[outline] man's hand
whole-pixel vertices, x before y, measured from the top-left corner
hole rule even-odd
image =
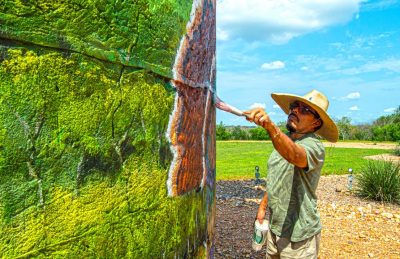
[[[258,211],[256,218],[258,220],[260,224],[262,224],[265,217],[267,207],[268,199],[268,194],[269,193],[265,192],[263,197],[260,203]]]
[[[258,212],[256,218],[259,222],[261,224],[262,224],[265,217],[266,211],[266,209],[261,207],[261,205],[258,210]]]
[[[248,111],[246,111],[242,112],[246,115],[246,118],[248,121],[253,122],[258,125],[264,128],[266,128],[267,123],[268,123],[271,121],[269,117],[263,108],[256,108]]]

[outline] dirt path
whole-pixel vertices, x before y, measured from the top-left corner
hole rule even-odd
[[[391,149],[395,149],[397,145],[396,143],[389,143],[375,142],[377,143],[371,142],[340,142],[332,143],[324,141],[323,143],[325,147],[331,147],[352,148],[357,148],[378,149],[386,149],[390,150]],[[257,140],[226,140],[228,141],[223,141],[226,142],[261,142]],[[271,143],[271,141],[270,141],[266,141],[264,142]]]
[[[389,161],[395,163],[400,164],[400,156],[398,156],[391,154],[381,154],[379,155],[367,156],[363,158],[375,160],[380,160]]]
[[[351,148],[356,148],[375,149],[386,149],[390,150],[391,149],[395,149],[397,144],[393,143],[381,143],[378,142],[376,143],[353,142],[339,142],[333,143],[327,142],[323,142],[324,146],[327,147],[332,147]]]
[[[321,247],[319,258],[400,258],[400,205],[392,204],[384,204],[359,198],[347,190],[347,176],[322,176],[317,192],[319,198],[318,206],[323,226],[322,234]],[[217,186],[216,239],[215,258],[265,258],[265,249],[259,252],[254,252],[251,247],[251,238],[254,219],[258,208],[258,204],[263,194],[262,190],[255,190],[253,181],[218,181]]]

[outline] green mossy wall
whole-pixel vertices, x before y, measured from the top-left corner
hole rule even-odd
[[[193,252],[206,229],[205,206],[201,192],[182,197],[168,198],[166,189],[167,169],[170,160],[164,135],[173,103],[174,94],[168,82],[142,70],[124,72],[120,75],[110,68],[77,54],[65,57],[57,53],[38,54],[25,50],[10,50],[2,54],[6,57],[0,69],[1,101],[0,115],[1,123],[1,150],[0,179],[1,197],[0,210],[1,224],[0,253],[6,257],[63,255],[85,257],[114,257],[123,256],[137,258],[157,257],[163,255],[170,257],[186,253],[188,237]]]
[[[107,0],[67,0],[63,1],[53,0],[23,1],[15,0],[0,0],[0,38],[54,48],[58,50],[64,50],[76,52],[103,60],[134,67],[146,68],[166,77],[172,77],[171,68],[175,59],[176,51],[187,24],[192,6],[192,1],[184,0],[141,0],[129,1]]]
[[[157,258],[213,257],[204,244],[213,244],[209,237],[213,227],[214,183],[215,175],[208,175],[206,187],[177,197],[168,197],[166,184],[172,156],[166,133],[170,116],[173,111],[176,91],[170,81],[176,53],[192,7],[192,1],[167,0],[163,1],[0,1],[0,256],[4,258]]]

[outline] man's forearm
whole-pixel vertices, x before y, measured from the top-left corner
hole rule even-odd
[[[258,125],[263,127],[267,131],[270,136],[272,141],[275,148],[289,163],[293,164],[298,167],[303,168],[307,167],[307,162],[306,153],[304,149],[300,146],[296,144],[287,136],[274,124],[266,113],[264,109],[260,108],[257,108],[252,110],[243,112],[246,116],[246,120],[253,122]]]
[[[268,133],[270,137],[275,149],[278,151],[281,156],[285,158],[288,162],[293,164],[301,168],[305,168],[307,165],[307,161],[305,152],[303,148],[296,144],[285,134],[271,121],[267,122],[269,123],[264,123],[263,127]]]

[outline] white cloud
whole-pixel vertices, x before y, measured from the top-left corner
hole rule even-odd
[[[266,105],[265,103],[254,103],[248,107],[251,109],[257,108],[261,108],[265,109]]]
[[[218,39],[222,41],[226,41],[229,40],[229,37],[228,33],[220,28],[217,28]]]
[[[279,61],[275,61],[268,63],[264,63],[261,67],[262,69],[271,70],[281,69],[285,67],[285,63],[281,61],[277,60]]]
[[[347,66],[349,62],[347,60],[335,57],[326,57],[307,55],[297,55],[294,62],[297,66],[301,67],[300,69],[304,71],[321,71],[319,72],[326,71],[336,71],[342,69],[342,67],[346,67]]]
[[[398,1],[396,0],[381,0],[379,1],[374,1],[367,3],[367,1],[362,5],[362,9],[365,11],[378,10],[376,9],[381,10],[387,8],[393,5],[397,4]]]
[[[359,92],[354,92],[350,93],[347,95],[341,98],[341,99],[346,100],[359,99],[361,95],[360,94]]]
[[[275,109],[280,109],[280,106],[276,104],[274,104],[273,107]]]
[[[268,115],[271,116],[277,115],[277,113],[275,112],[268,112]]]
[[[400,60],[392,58],[389,58],[391,59],[381,60],[382,61],[369,62],[361,66],[356,68],[352,68],[343,70],[343,74],[350,75],[354,75],[364,73],[379,72],[385,70],[393,72],[398,73],[400,72]]]
[[[383,110],[385,111],[383,112],[390,113],[391,113],[395,111],[397,109],[395,108],[388,108]]]
[[[249,42],[258,41],[265,41],[277,44],[283,44],[295,37],[331,26],[348,22],[358,13],[362,0],[332,0],[326,1],[312,0],[302,1],[298,0],[294,1],[284,0],[218,0],[217,5],[217,39],[243,39]],[[227,34],[221,34],[222,31]]]
[[[357,111],[361,109],[357,108],[359,107],[355,105],[355,106],[350,107],[349,110],[353,111]]]

